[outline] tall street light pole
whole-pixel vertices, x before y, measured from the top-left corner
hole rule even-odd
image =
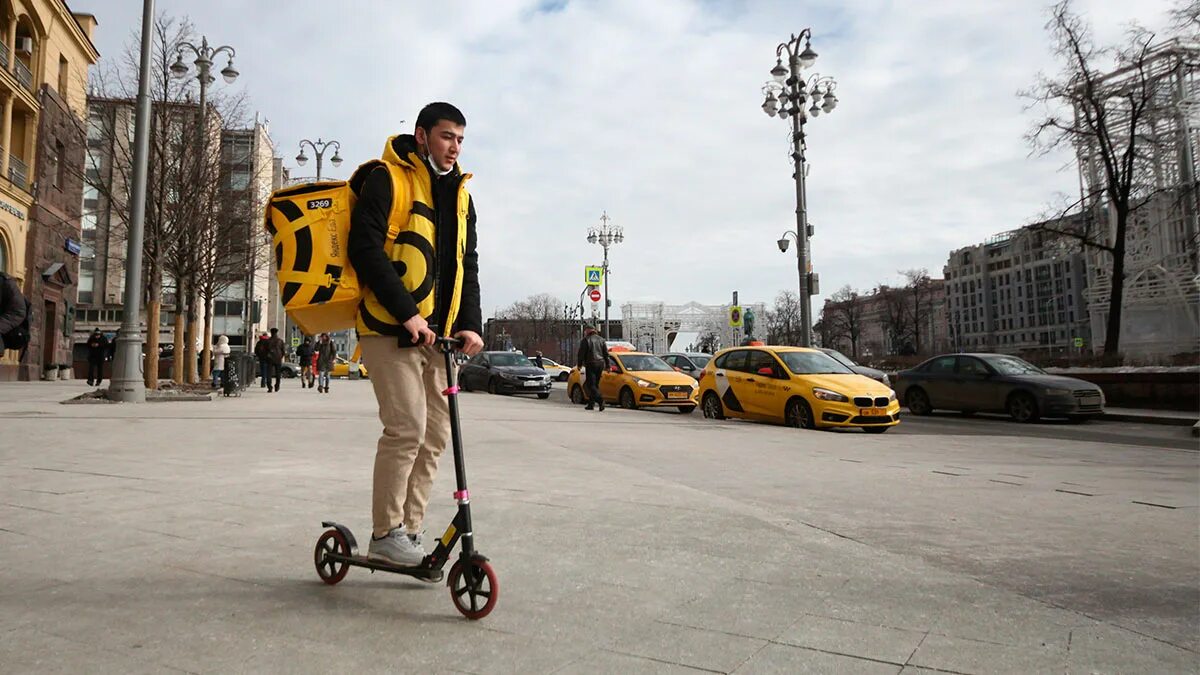
[[[837,105],[836,83],[832,78],[813,75],[806,82],[801,72],[814,64],[818,54],[810,47],[811,29],[806,27],[800,34],[791,36],[789,40],[777,46],[777,62],[771,73],[773,79],[764,86],[766,97],[761,108],[770,116],[787,120],[790,116],[792,128],[792,153],[796,191],[796,210],[797,228],[794,233],[797,243],[798,270],[801,311],[801,346],[811,347],[811,281],[809,240],[811,233],[807,218],[807,209],[805,185],[806,171],[804,126],[809,116],[816,118],[822,112],[831,113]],[[787,252],[787,236],[779,240],[780,251]],[[787,67],[782,63],[785,54],[789,57]]]
[[[109,399],[135,403],[145,402],[145,386],[140,369],[143,341],[140,329],[141,272],[149,146],[149,133],[151,124],[150,77],[153,43],[154,0],[144,0],[140,52],[140,66],[135,125],[133,180],[131,193],[122,325],[116,343],[112,376],[110,380]],[[147,327],[156,331],[157,326]]]
[[[177,59],[170,67],[171,74],[177,79],[184,79],[189,73],[189,68],[183,61],[185,51],[189,51],[195,58],[193,63],[196,67],[196,76],[199,82],[199,90],[197,180],[198,185],[202,183],[204,168],[207,162],[206,94],[208,85],[216,80],[211,74],[214,58],[223,54],[227,57],[226,67],[220,71],[226,84],[232,84],[240,74],[233,65],[233,60],[236,54],[233,47],[226,45],[215,48],[210,47],[206,36],[202,36],[201,46],[197,46],[187,41],[181,42],[177,49]],[[248,230],[246,243],[251,256],[253,248],[251,234]],[[247,328],[245,339],[247,352],[250,348],[249,344],[250,336]],[[176,296],[180,299],[183,295],[177,280]],[[176,354],[176,368],[180,367],[180,355]],[[248,302],[245,310],[249,319],[251,310]],[[193,298],[186,298],[190,306]],[[248,287],[246,295],[250,297],[250,291]]]
[[[608,287],[609,268],[608,253],[610,246],[621,243],[624,239],[622,227],[612,225],[605,210],[601,218],[601,225],[597,227],[589,227],[587,239],[589,243],[602,245],[604,253],[603,266],[604,300],[605,304],[604,319],[604,336],[607,341],[610,337],[609,318],[609,309],[611,302],[609,298]]]
[[[330,147],[334,148],[334,154],[330,161],[334,167],[340,166],[343,160],[340,156],[340,143],[335,140],[323,142],[320,137],[315,143],[308,139],[301,140],[299,144],[300,152],[295,158],[295,160],[299,166],[305,166],[309,158],[304,154],[304,148],[305,144],[312,148],[316,157],[316,180],[321,181],[321,175],[323,156],[326,149]]]

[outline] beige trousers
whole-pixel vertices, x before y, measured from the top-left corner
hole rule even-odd
[[[442,393],[448,383],[444,357],[436,347],[400,348],[393,336],[365,336],[360,339],[363,359],[378,402],[379,416],[384,428],[378,443],[374,467],[372,508],[373,536],[381,537],[402,524],[411,534],[420,531],[440,457],[450,439],[450,422],[447,398]]]

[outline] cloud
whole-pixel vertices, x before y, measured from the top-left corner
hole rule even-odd
[[[1077,182],[1063,155],[1032,159],[1022,136],[1030,123],[1016,94],[1040,71],[1057,71],[1044,31],[1046,5],[1040,2],[968,3],[951,1],[759,2],[584,0],[468,1],[432,5],[361,1],[353,12],[313,0],[279,3],[159,1],[159,11],[188,15],[212,43],[235,45],[244,88],[270,123],[280,156],[290,159],[300,138],[335,138],[342,142],[343,174],[378,154],[387,135],[410,129],[419,107],[432,99],[456,102],[469,118],[463,165],[476,175],[471,184],[479,212],[484,314],[534,293],[549,292],[571,303],[578,297],[583,266],[601,260],[601,250],[584,239],[603,211],[625,229],[626,241],[611,250],[613,304],[636,299],[722,303],[735,288],[745,301],[766,301],[797,284],[795,257],[779,253],[774,240],[796,224],[787,124],[762,114],[760,89],[774,63],[774,45],[806,26],[813,26],[818,71],[838,80],[839,108],[808,123],[809,215],[816,228],[812,259],[826,295],[845,283],[861,289],[898,279],[897,270],[924,266],[939,275],[949,251],[1030,222],[1058,192],[1071,192]],[[140,17],[135,8],[113,1],[75,7],[98,15],[98,41],[104,59],[118,54]],[[1099,38],[1114,39],[1130,16],[1095,0],[1080,5],[1095,16]],[[1165,0],[1140,4],[1144,22],[1160,21]]]

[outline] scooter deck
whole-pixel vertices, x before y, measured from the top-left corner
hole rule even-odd
[[[329,554],[328,559],[374,570],[401,574],[413,577],[423,581],[434,582],[440,582],[444,577],[443,569],[438,569],[422,567],[406,567],[378,560],[373,560],[361,555],[346,556],[335,554]]]

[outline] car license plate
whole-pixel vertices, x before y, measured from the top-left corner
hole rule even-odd
[[[860,416],[869,416],[873,417],[882,416],[886,416],[886,410],[881,408],[865,408],[860,410]]]
[[[542,385],[541,381],[534,380],[524,381],[524,387],[537,387]]]
[[[673,399],[678,399],[687,398],[687,392],[676,391],[674,392],[668,392],[668,398]]]

